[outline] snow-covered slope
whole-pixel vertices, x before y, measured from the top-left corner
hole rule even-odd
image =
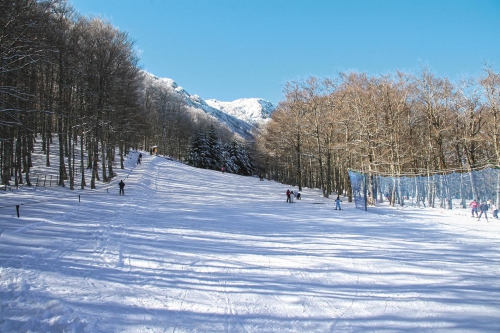
[[[335,212],[332,200],[323,198],[319,190],[304,189],[301,199],[290,205],[285,200],[285,191],[296,188],[273,182],[191,167],[146,153],[140,166],[135,163],[138,152],[131,152],[124,169],[116,168],[117,176],[111,183],[99,184],[97,190],[70,190],[66,187],[25,188],[15,191],[0,191],[0,332],[277,332],[497,332],[500,325],[500,222],[471,220],[468,209],[457,207],[453,210],[412,208],[398,209],[382,205],[367,212],[358,210],[343,198],[344,210]],[[117,184],[121,178],[126,184],[124,196],[119,196]],[[21,205],[19,219],[14,205]]]
[[[273,104],[265,100],[256,98],[240,99],[233,102],[222,102],[215,100],[206,101],[197,95],[188,93],[184,88],[180,86],[173,80],[169,78],[159,78],[149,73],[145,72],[145,77],[148,81],[162,86],[176,93],[189,107],[200,110],[213,117],[218,121],[224,124],[235,133],[246,139],[252,138],[252,131],[254,127],[267,121],[275,108]]]

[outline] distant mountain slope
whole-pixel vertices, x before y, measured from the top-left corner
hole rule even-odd
[[[267,121],[276,107],[271,103],[259,98],[244,98],[229,102],[222,102],[214,99],[206,100],[207,104],[212,107],[234,116],[248,123],[255,125]]]
[[[149,73],[145,72],[145,79],[152,83],[160,85],[176,93],[189,107],[200,110],[213,117],[218,121],[226,125],[230,130],[246,139],[252,138],[252,128],[267,121],[276,107],[271,103],[262,99],[252,98],[239,99],[232,102],[221,102],[213,99],[206,101],[197,95],[188,93],[184,88],[180,86],[173,80],[169,78],[159,78]]]

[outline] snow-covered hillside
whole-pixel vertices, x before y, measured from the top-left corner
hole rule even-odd
[[[500,226],[499,220],[479,221],[469,218],[469,210],[399,209],[383,206],[365,212],[356,209],[343,198],[344,210],[335,212],[332,200],[323,198],[319,190],[304,189],[301,200],[291,204],[285,202],[285,190],[295,188],[270,181],[190,167],[177,162],[144,153],[142,164],[135,165],[137,152],[131,152],[125,170],[115,169],[118,175],[110,184],[100,184],[97,190],[70,190],[66,187],[27,188],[0,193],[0,332],[415,332],[497,332],[500,325]],[[124,197],[117,194],[120,178],[126,182]],[[16,205],[20,205],[20,217],[16,217]]]
[[[239,99],[233,102],[222,102],[215,100],[210,100],[206,101],[197,95],[188,93],[184,88],[180,86],[173,80],[169,78],[159,78],[149,73],[144,72],[146,80],[162,86],[176,93],[189,107],[200,110],[213,117],[218,121],[224,124],[235,133],[239,134],[243,138],[248,139],[252,137],[252,131],[255,126],[265,123],[269,118],[275,107],[271,102],[256,98]]]
[[[223,102],[213,99],[207,100],[206,103],[210,106],[240,119],[251,124],[261,124],[267,121],[276,107],[271,103],[262,99],[256,98],[242,98],[244,99],[239,99],[232,102]]]

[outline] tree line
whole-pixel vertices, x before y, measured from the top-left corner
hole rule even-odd
[[[400,176],[445,174],[453,171],[468,172],[490,165],[500,166],[500,74],[486,65],[481,77],[465,79],[453,84],[449,79],[438,77],[425,67],[416,74],[397,72],[392,74],[371,76],[355,72],[341,73],[333,79],[312,77],[299,81],[288,82],[284,91],[284,97],[273,114],[271,122],[257,136],[258,162],[265,167],[268,178],[300,187],[320,188],[327,198],[332,192],[350,193],[348,170],[353,169],[372,175]]]
[[[90,176],[90,188],[96,188],[96,181],[107,182],[115,175],[113,168],[118,157],[121,169],[128,150],[156,146],[160,154],[174,157],[200,167],[218,168],[225,163],[237,172],[249,174],[265,170],[268,178],[293,185],[321,188],[324,194],[349,192],[348,169],[395,176],[417,174],[445,173],[451,170],[471,171],[489,164],[500,165],[500,74],[487,66],[481,76],[452,83],[446,78],[437,77],[425,67],[417,75],[400,72],[372,77],[364,73],[341,73],[333,79],[311,77],[306,80],[289,82],[284,90],[284,96],[270,122],[256,133],[253,148],[234,140],[234,135],[201,111],[193,111],[172,91],[155,78],[140,70],[133,42],[128,35],[100,18],[90,18],[79,15],[63,0],[0,0],[0,149],[1,184],[32,184],[29,177],[35,142],[40,144],[47,167],[57,158],[60,186],[66,181],[73,190],[77,173],[82,189]],[[199,160],[217,146],[219,150],[214,160]],[[218,144],[205,145],[213,130],[217,133]],[[204,145],[207,150],[197,157],[195,150]],[[57,156],[51,150],[54,138],[58,146]]]
[[[182,159],[187,155],[192,135],[212,125],[216,127],[222,141],[229,142],[232,138],[229,130],[217,124],[207,115],[201,112],[194,112],[173,92],[155,78],[141,70],[138,65],[139,58],[134,49],[134,43],[126,33],[117,29],[103,19],[81,16],[64,0],[0,0],[0,105],[0,171],[2,184],[31,185],[30,170],[33,166],[32,155],[34,151],[35,142],[39,143],[45,158],[44,164],[49,167],[55,158],[59,167],[59,186],[69,182],[69,188],[74,189],[77,173],[82,188],[86,187],[89,177],[91,189],[96,188],[96,181],[107,182],[115,176],[114,163],[118,157],[121,169],[128,149],[148,149],[155,144],[159,153]],[[56,154],[50,150],[55,141],[58,145]]]
[[[200,130],[197,134],[192,137],[190,144],[186,161],[187,164],[195,167],[214,170],[223,170],[226,172],[248,176],[259,173],[259,169],[255,163],[253,157],[252,148],[247,144],[233,138],[232,140],[225,143],[221,141],[214,126],[211,126],[207,131]]]

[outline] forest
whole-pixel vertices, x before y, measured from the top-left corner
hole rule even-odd
[[[220,143],[218,155],[222,161],[227,152],[222,149],[230,144],[246,154],[244,142],[236,141],[228,129],[213,121],[208,115],[189,111],[187,105],[177,96],[159,83],[158,79],[140,69],[138,65],[139,58],[128,34],[117,29],[103,19],[80,16],[65,0],[0,0],[0,112],[0,168],[2,185],[32,185],[30,170],[33,166],[32,155],[35,143],[39,144],[45,157],[45,166],[58,165],[58,184],[74,190],[76,177],[82,189],[89,183],[92,189],[96,188],[96,182],[109,182],[115,174],[113,170],[117,158],[122,169],[125,156],[130,149],[150,150],[153,145],[158,153],[183,160],[191,153],[192,136],[211,131]],[[224,159],[228,163],[236,159],[234,154]],[[243,169],[235,167],[227,169],[236,172]],[[58,149],[50,149],[55,144]]]
[[[485,63],[481,77],[463,79],[455,83],[445,78],[438,77],[424,65],[417,74],[398,72],[373,76],[357,72],[340,73],[334,78],[322,78],[312,77],[299,81],[289,81],[284,91],[284,97],[273,114],[272,121],[257,135],[258,159],[270,178],[300,187],[320,188],[327,197],[332,193],[352,193],[348,175],[349,169],[361,172],[372,178],[376,175],[399,177],[442,175],[454,172],[466,173],[500,165],[500,74]],[[373,190],[373,198],[378,194]]]
[[[42,147],[46,166],[59,165],[59,185],[96,187],[96,182],[109,182],[113,177],[117,159],[121,168],[129,149],[149,150],[154,145],[160,155],[168,156],[197,167],[216,169],[225,166],[228,172],[261,176],[298,187],[320,188],[326,198],[332,193],[350,193],[349,170],[395,177],[468,172],[500,164],[500,73],[486,63],[479,77],[465,78],[457,82],[437,76],[425,65],[416,73],[396,72],[377,75],[354,72],[340,73],[332,78],[311,77],[288,82],[283,90],[283,96],[269,123],[255,130],[254,141],[245,142],[203,113],[190,112],[189,107],[155,78],[141,70],[134,44],[127,33],[119,30],[103,19],[81,16],[64,0],[0,0],[0,151],[1,184],[31,185],[30,173],[35,142]],[[50,151],[55,143],[58,149]]]

